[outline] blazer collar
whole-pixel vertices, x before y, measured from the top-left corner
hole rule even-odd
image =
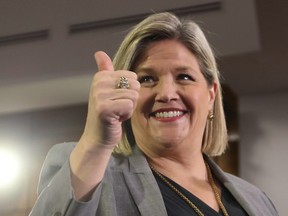
[[[160,190],[152,172],[144,155],[142,151],[135,145],[133,150],[133,154],[128,158],[128,172],[124,172],[124,176],[127,182],[128,187],[132,195],[135,200],[141,215],[154,216],[152,215],[162,216],[167,215],[165,206]],[[250,216],[255,216],[259,215],[259,213],[251,203],[245,194],[239,189],[239,185],[235,185],[235,183],[228,179],[226,173],[212,160],[208,156],[204,154],[204,158],[210,166],[212,172],[217,178],[230,192]]]
[[[128,171],[123,172],[128,187],[132,195],[140,213],[140,215],[147,216],[167,216],[167,214],[165,206],[160,190],[152,172],[144,155],[137,146],[134,150],[134,154],[128,158]]]
[[[255,216],[263,214],[259,212],[255,212],[255,206],[251,204],[252,202],[251,203],[245,194],[240,188],[240,185],[235,185],[237,184],[227,178],[227,174],[212,160],[206,155],[204,155],[205,160],[206,160],[210,167],[212,172],[217,178],[228,190],[234,197],[245,210],[250,216]]]

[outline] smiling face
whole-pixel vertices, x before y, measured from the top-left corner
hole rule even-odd
[[[140,94],[136,109],[131,119],[131,123],[136,142],[140,149],[146,154],[151,154],[165,150],[171,150],[182,149],[185,151],[195,150],[201,152],[202,139],[207,118],[209,111],[212,110],[217,88],[216,84],[209,87],[201,71],[196,57],[180,42],[173,40],[164,40],[156,42],[150,44],[141,59],[135,70],[138,76],[138,79],[141,84]]]

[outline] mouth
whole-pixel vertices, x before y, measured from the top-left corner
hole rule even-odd
[[[163,119],[176,118],[180,117],[186,114],[187,112],[188,111],[178,110],[172,109],[174,110],[168,109],[170,110],[158,110],[154,112],[151,113],[150,116],[153,117],[160,119]]]

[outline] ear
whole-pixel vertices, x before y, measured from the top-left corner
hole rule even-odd
[[[217,94],[218,88],[218,84],[216,82],[212,82],[214,83],[209,87],[208,86],[209,90],[209,100],[208,102],[209,110],[213,110],[214,104],[215,99]]]

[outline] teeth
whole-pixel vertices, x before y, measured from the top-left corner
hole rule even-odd
[[[167,118],[176,117],[184,114],[183,113],[182,111],[170,111],[168,112],[158,112],[154,115],[158,118]]]

